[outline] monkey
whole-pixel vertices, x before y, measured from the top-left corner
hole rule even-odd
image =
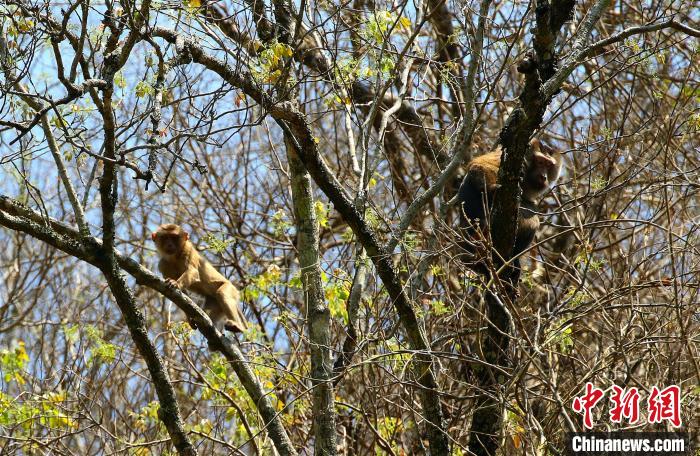
[[[518,224],[513,252],[514,258],[526,250],[531,244],[539,227],[538,207],[536,201],[559,177],[562,163],[561,154],[537,140],[533,138],[529,143],[532,153],[526,160],[522,184],[522,195],[518,218]],[[467,171],[458,192],[458,199],[461,209],[460,225],[465,229],[467,238],[475,239],[477,225],[483,230],[487,229],[487,215],[492,207],[494,194],[497,187],[497,179],[503,151],[499,149],[472,159],[467,166]],[[520,269],[520,261],[518,257],[512,262],[518,278]],[[485,274],[485,269],[483,263],[475,265],[475,271]],[[473,249],[465,242],[464,247],[468,252],[473,253]]]
[[[247,321],[239,307],[240,297],[239,290],[220,273],[204,258],[200,255],[194,246],[189,240],[189,234],[176,224],[162,224],[151,235],[151,239],[155,242],[160,258],[158,266],[161,273],[172,286],[193,292],[204,297],[204,309],[217,327],[223,321],[223,328],[234,333],[243,332],[247,327]]]

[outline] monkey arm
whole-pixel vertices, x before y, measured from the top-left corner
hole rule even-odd
[[[165,259],[161,259],[158,264],[158,268],[161,273],[166,280],[168,282],[177,287],[182,289],[184,285],[181,285],[180,279],[184,276],[187,271],[185,269],[185,273],[180,274],[177,265]]]
[[[185,271],[176,281],[178,287],[186,289],[191,289],[192,285],[200,281],[200,276],[198,268],[190,266]]]
[[[167,279],[168,278],[172,278],[171,274],[170,269],[165,261],[166,260],[161,259],[158,264],[158,269],[163,276]]]

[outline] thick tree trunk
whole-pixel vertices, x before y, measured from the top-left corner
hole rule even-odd
[[[332,377],[333,373],[331,352],[330,311],[325,302],[321,276],[319,246],[319,229],[314,207],[310,176],[288,137],[285,142],[291,178],[292,196],[297,233],[297,247],[304,293],[311,359],[311,374],[314,422],[315,456],[333,455],[337,454],[334,400]]]
[[[572,17],[575,2],[571,0],[556,0],[551,4],[546,1],[539,1],[536,6],[536,18],[537,26],[534,30],[534,51],[518,65],[518,71],[525,76],[524,87],[519,96],[519,105],[512,111],[501,132],[500,139],[504,152],[501,164],[491,217],[491,236],[498,258],[511,259],[516,232],[521,193],[521,177],[530,138],[541,124],[547,107],[580,58],[585,54],[585,44],[595,24],[611,0],[599,0],[588,15],[574,40],[570,54],[557,71],[558,57],[554,47],[561,27]],[[508,352],[511,333],[510,316],[503,302],[514,302],[517,298],[519,273],[508,266],[500,275],[507,295],[499,299],[489,291],[486,297],[486,312],[489,322],[484,341],[483,350],[484,360],[489,366],[478,376],[481,393],[476,399],[476,408],[472,422],[469,450],[478,455],[493,455],[497,451],[503,420],[503,413],[498,396],[501,386],[509,381],[502,374],[509,366]]]

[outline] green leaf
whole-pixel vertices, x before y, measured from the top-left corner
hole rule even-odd
[[[320,201],[316,201],[314,204],[315,214],[317,218],[319,226],[326,228],[328,227],[328,218],[329,210],[326,205]]]
[[[122,89],[126,88],[127,84],[126,80],[122,72],[120,71],[114,74],[114,84],[118,87]]]
[[[135,93],[138,98],[143,98],[141,97],[149,96],[154,94],[154,89],[151,85],[144,81],[140,81],[136,86],[135,89]]]

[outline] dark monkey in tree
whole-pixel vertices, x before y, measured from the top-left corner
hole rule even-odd
[[[558,177],[561,169],[561,154],[534,139],[529,142],[532,153],[525,163],[525,172],[522,182],[522,195],[518,218],[518,226],[512,255],[516,256],[525,251],[530,246],[539,227],[536,199],[542,195]],[[474,158],[467,166],[467,173],[459,189],[458,197],[461,207],[461,225],[466,228],[468,237],[474,239],[476,233],[475,226],[479,227],[484,231],[488,229],[487,215],[492,207],[494,193],[496,189],[498,174],[501,163],[502,151],[500,149]],[[519,259],[514,259],[513,266],[519,271]],[[482,267],[476,267],[477,272],[485,273]],[[466,250],[474,252],[467,244]]]
[[[163,224],[150,236],[156,245],[160,257],[159,270],[170,283],[180,289],[185,289],[205,297],[204,309],[217,327],[223,321],[224,328],[232,332],[243,332],[247,327],[246,319],[239,307],[240,295],[238,289],[221,274],[205,259],[198,252],[189,239],[189,235],[176,224]]]

